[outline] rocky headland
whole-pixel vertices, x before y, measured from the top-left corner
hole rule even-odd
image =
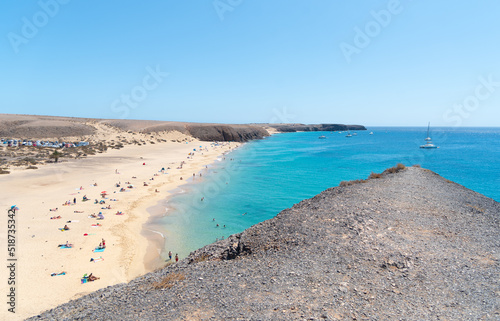
[[[268,127],[273,128],[278,132],[296,132],[303,131],[307,132],[308,131],[333,131],[362,130],[366,130],[365,126],[359,125],[355,125],[333,124],[312,124],[308,125],[304,124],[264,124]]]
[[[406,168],[399,166],[378,174],[372,174],[370,179],[342,183],[277,214],[275,218],[265,221],[227,239],[201,248],[185,259],[138,278],[129,283],[108,287],[35,316],[30,320],[204,320],[415,320],[500,320],[500,203],[450,181],[428,170],[417,167]]]

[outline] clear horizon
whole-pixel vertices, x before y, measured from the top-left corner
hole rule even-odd
[[[214,0],[195,5],[170,1],[147,3],[117,0],[91,4],[67,0],[42,0],[28,3],[0,3],[0,32],[3,36],[0,51],[0,107],[0,113],[44,115],[90,118],[154,120],[215,123],[332,123],[398,127],[412,126],[425,127],[430,120],[432,127],[500,127],[500,46],[496,40],[500,26],[500,2],[489,0],[473,3],[459,3],[448,0],[435,3],[406,0],[379,0],[363,3],[276,1]]]

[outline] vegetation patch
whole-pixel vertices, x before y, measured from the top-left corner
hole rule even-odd
[[[373,179],[382,178],[382,174],[378,173],[376,173],[372,172],[368,178],[369,179]]]
[[[402,170],[406,169],[406,166],[401,163],[398,163],[396,166],[389,168],[384,171],[384,173],[396,173]]]
[[[154,289],[162,289],[169,288],[173,287],[176,283],[185,279],[185,275],[181,273],[170,273],[160,281],[156,282],[152,285]]]
[[[343,186],[341,187],[348,186],[362,183],[366,183],[367,181],[368,180],[359,179],[358,180],[344,181],[340,182],[339,186]]]

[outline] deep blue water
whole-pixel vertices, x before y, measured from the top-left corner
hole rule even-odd
[[[378,173],[400,162],[408,166],[417,164],[436,172],[442,176],[494,199],[500,202],[500,128],[433,128],[430,135],[439,149],[427,150],[420,149],[426,135],[426,128],[393,128],[372,127],[365,131],[358,131],[356,136],[345,138],[346,133],[330,132],[312,132],[277,134],[262,140],[249,142],[203,172],[202,182],[188,184],[182,187],[183,192],[168,199],[166,215],[155,222],[165,228],[165,251],[171,250],[183,257],[192,251],[216,240],[242,231],[255,224],[273,217],[279,212],[330,187],[337,186],[341,181],[367,178],[372,171]],[[327,139],[317,139],[321,135],[325,135]]]

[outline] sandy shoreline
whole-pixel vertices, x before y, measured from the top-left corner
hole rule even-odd
[[[158,262],[154,262],[155,241],[149,242],[150,234],[142,228],[150,216],[148,210],[170,195],[175,188],[216,160],[218,156],[236,147],[239,143],[226,143],[219,145],[194,140],[188,143],[170,142],[140,146],[130,145],[118,150],[113,150],[84,159],[43,166],[36,170],[15,171],[8,175],[0,176],[1,193],[0,204],[5,210],[16,204],[20,209],[16,217],[17,259],[16,292],[17,305],[15,316],[2,309],[0,313],[14,319],[26,318],[88,293],[107,286],[128,281],[147,272]],[[101,279],[81,285],[80,279],[86,273],[92,273]],[[91,252],[102,240],[106,240],[106,250],[100,254]],[[94,204],[95,199],[101,200],[100,191],[108,191],[106,204]],[[75,245],[69,249],[61,249],[57,246],[67,241]],[[103,212],[105,220],[97,220],[87,216]],[[1,269],[1,279],[8,280],[7,269]],[[6,245],[6,226],[0,234],[3,241]],[[63,202],[75,200],[75,205],[63,206]],[[105,259],[94,264],[90,259],[100,257]],[[51,277],[51,273],[63,272],[67,274]],[[125,183],[129,181],[134,188],[129,189]],[[71,230],[60,231],[67,224]],[[84,194],[91,200],[82,202]],[[181,169],[177,169],[182,161],[186,162]],[[49,219],[54,216],[61,216],[61,219]],[[101,209],[110,204],[112,209]],[[125,215],[114,215],[119,210]],[[125,192],[118,191],[125,186]],[[120,181],[121,187],[114,186]],[[98,223],[103,226],[93,228]]]

